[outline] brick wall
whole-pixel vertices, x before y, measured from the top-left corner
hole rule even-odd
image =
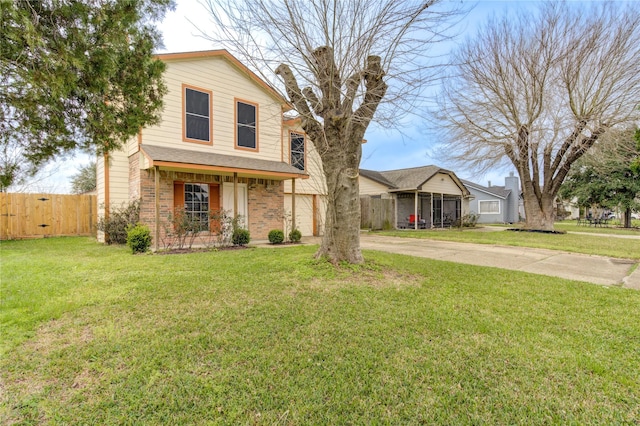
[[[283,228],[284,202],[284,185],[282,181],[242,178],[238,178],[239,183],[248,183],[248,226],[252,239],[267,239],[269,230]],[[174,181],[200,183],[221,183],[232,181],[232,177],[208,174],[167,171],[161,170],[160,175],[160,239],[165,238],[165,231],[170,217],[174,212],[173,186]],[[155,181],[154,170],[139,170],[137,154],[130,157],[130,195],[134,196],[137,191],[141,200],[140,213],[141,222],[148,225],[155,239]],[[221,206],[228,210],[230,206]],[[160,248],[163,242],[158,241]]]
[[[255,183],[249,185],[248,196],[248,205],[249,229],[252,239],[267,239],[269,231],[273,229],[283,229],[284,201],[284,185],[283,181],[265,181],[268,183]]]

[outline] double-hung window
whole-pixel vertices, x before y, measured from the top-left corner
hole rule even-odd
[[[211,214],[219,211],[220,207],[220,192],[218,184],[195,183],[174,181],[174,198],[175,226],[186,227],[192,231],[208,231],[217,232],[219,229],[219,224],[213,218]]]
[[[198,231],[209,230],[209,184],[189,183],[184,183],[185,214],[189,217],[191,223],[198,224]]]
[[[188,86],[183,85],[183,117],[184,121],[183,126],[184,130],[183,137],[185,141],[201,143],[212,143],[212,119],[211,115],[212,105],[212,95],[210,91],[203,90]]]
[[[489,200],[485,201],[479,201],[479,213],[482,214],[499,214],[500,212],[500,202],[496,200]]]
[[[257,124],[258,110],[257,105],[242,101],[236,100],[236,147],[241,148],[254,150],[258,150],[258,128]]]
[[[296,133],[292,132],[290,135],[290,164],[300,170],[305,170],[305,139],[303,134]]]

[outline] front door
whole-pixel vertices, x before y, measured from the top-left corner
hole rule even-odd
[[[238,201],[237,199],[238,212],[234,212],[234,184],[231,182],[225,182],[223,185],[223,204],[222,208],[232,216],[236,214],[242,218],[241,222],[246,229],[248,222],[248,209],[247,184],[243,183],[238,183],[237,185]]]

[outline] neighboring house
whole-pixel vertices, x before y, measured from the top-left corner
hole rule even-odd
[[[125,143],[122,149],[97,160],[97,184],[99,215],[109,215],[109,209],[140,198],[140,220],[151,228],[155,247],[165,238],[168,221],[177,209],[184,209],[188,216],[201,218],[205,233],[210,230],[206,212],[220,209],[241,216],[253,239],[266,239],[271,229],[284,229],[293,219],[303,235],[320,234],[323,221],[323,177],[311,145],[295,120],[286,120],[283,114],[291,108],[285,99],[225,50],[164,54],[156,56],[167,64],[164,79],[169,91],[164,98],[164,110],[159,124],[141,130],[137,137]]]
[[[469,204],[470,213],[478,214],[478,223],[515,223],[519,221],[520,213],[520,190],[519,179],[512,171],[509,177],[505,177],[505,186],[492,186],[489,181],[489,186],[484,186],[465,180],[463,182],[470,192],[473,197]]]
[[[395,200],[395,228],[431,228],[451,226],[468,211],[468,203],[469,191],[458,177],[453,172],[433,165],[420,167],[378,172],[370,170],[360,169],[359,183],[360,187],[360,195],[366,195],[374,197],[391,198]]]

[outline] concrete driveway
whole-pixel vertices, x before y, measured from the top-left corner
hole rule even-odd
[[[601,256],[577,254],[545,249],[465,243],[382,236],[375,234],[361,233],[361,248],[454,262],[483,266],[495,267],[588,282],[603,285],[619,285],[640,290],[640,267],[631,272],[635,263],[633,260],[617,259]],[[640,240],[633,240],[633,244],[640,244]]]

